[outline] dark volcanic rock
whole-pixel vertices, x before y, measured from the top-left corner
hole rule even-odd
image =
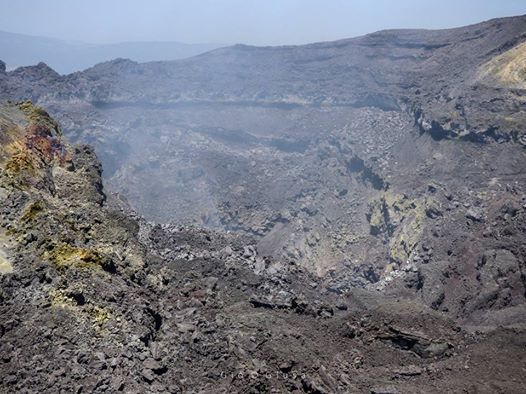
[[[398,392],[424,392],[496,389],[507,392],[520,392],[523,386],[524,328],[497,329],[487,334],[469,334],[444,315],[402,298],[388,299],[375,292],[352,290],[347,295],[320,292],[317,280],[300,267],[267,259],[260,264],[258,252],[249,238],[174,225],[151,226],[113,195],[106,199],[100,184],[100,167],[90,148],[57,142],[56,124],[42,111],[29,103],[0,107],[2,145],[0,151],[1,178],[0,265],[0,309],[3,319],[0,325],[0,388],[2,392],[38,391],[135,392],[287,392],[367,392],[387,385]],[[486,292],[498,289],[498,302],[507,302],[515,289],[523,293],[518,260],[507,250],[488,251],[479,263],[481,287]],[[428,275],[421,276],[427,287]]]
[[[0,315],[0,391],[167,392],[390,392],[522,392],[524,366],[526,192],[524,154],[524,79],[513,71],[524,59],[525,17],[515,17],[445,31],[385,31],[353,39],[295,47],[260,48],[236,45],[183,61],[140,64],[122,58],[62,77],[43,64],[0,74],[0,97],[12,100],[32,98],[58,118],[60,126],[44,110],[26,102],[0,106]],[[62,132],[74,141],[93,143],[103,165],[99,164],[93,147],[67,145]],[[149,219],[167,225],[149,223],[129,207],[127,200]],[[102,167],[110,189],[103,190]]]

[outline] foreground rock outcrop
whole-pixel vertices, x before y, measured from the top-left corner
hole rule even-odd
[[[105,195],[101,179],[101,168],[90,146],[72,146],[65,142],[58,124],[43,110],[27,102],[0,107],[0,189],[0,315],[0,387],[2,392],[36,393],[83,392],[171,393],[186,392],[296,392],[319,393],[346,392],[382,393],[461,392],[521,392],[524,386],[525,326],[469,330],[445,315],[409,298],[383,296],[379,291],[354,289],[342,294],[326,290],[320,280],[296,264],[260,256],[253,240],[238,235],[222,234],[190,227],[152,225],[133,212],[117,195]],[[485,286],[480,296],[502,303],[515,296],[504,289],[516,289],[516,258],[510,253],[496,250],[483,255],[480,283],[496,281],[493,287]],[[426,297],[434,297],[424,269],[415,273],[426,290]],[[389,231],[391,224],[372,219],[379,231]],[[503,215],[516,215],[512,204]],[[478,306],[488,311],[487,302]]]

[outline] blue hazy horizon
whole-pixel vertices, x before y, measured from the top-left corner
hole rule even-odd
[[[141,1],[137,0],[92,0],[85,2],[66,0],[27,0],[20,2],[1,0],[4,4],[0,16],[0,30],[25,34],[98,44],[103,44],[130,41],[175,41],[189,43],[241,43],[259,45],[303,44],[311,42],[333,40],[361,35],[379,30],[395,28],[420,28],[435,29],[462,26],[493,18],[526,14],[526,4],[525,0],[444,0],[435,2],[416,0],[367,0],[252,0],[194,0],[190,1],[170,0]]]

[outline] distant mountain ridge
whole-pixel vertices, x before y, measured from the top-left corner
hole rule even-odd
[[[385,30],[354,38],[296,46],[258,47],[245,45],[223,47],[184,59],[138,63],[115,51],[110,61],[103,62],[81,72],[59,78],[41,65],[21,68],[10,73],[0,95],[7,98],[14,97],[36,100],[47,105],[78,99],[97,105],[149,104],[214,103],[249,103],[267,106],[329,106],[376,107],[384,110],[405,108],[420,126],[436,136],[456,136],[465,139],[521,139],[525,113],[522,93],[516,89],[502,89],[508,83],[495,78],[499,71],[486,63],[526,41],[526,15],[489,20],[475,25],[443,30]],[[504,56],[511,64],[520,64],[521,51],[514,50]],[[53,79],[53,85],[35,85],[35,79],[42,80]],[[0,58],[9,68],[10,60],[0,52]],[[60,73],[49,61],[49,66]]]
[[[221,44],[189,44],[177,42],[125,42],[100,45],[35,36],[0,31],[0,57],[6,64],[8,70],[23,66],[44,62],[61,74],[67,74],[88,68],[98,63],[110,60],[119,57],[128,58],[140,62],[144,62],[160,60],[175,60],[193,56],[221,47]]]

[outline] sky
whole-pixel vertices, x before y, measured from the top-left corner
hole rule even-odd
[[[526,0],[281,0],[64,0],[1,0],[0,30],[97,44],[127,41],[176,41],[188,43],[207,43],[267,45],[298,44],[339,39],[357,36],[383,29],[398,28],[448,28],[470,24],[497,17],[526,14]]]

